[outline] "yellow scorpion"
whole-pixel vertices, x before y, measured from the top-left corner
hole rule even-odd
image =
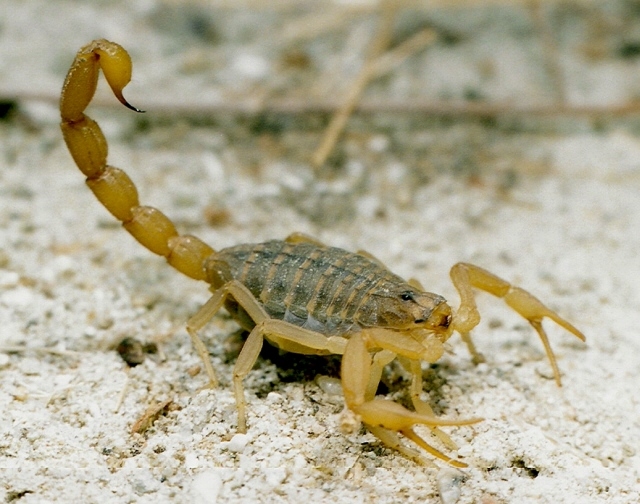
[[[498,297],[529,322],[541,338],[558,386],[561,382],[558,365],[541,322],[546,316],[584,341],[583,333],[525,290],[512,285],[480,267],[464,263],[454,264],[449,275],[460,296],[460,307],[454,312],[442,296],[425,291],[418,281],[399,278],[366,252],[353,253],[326,245],[299,233],[285,239],[240,245],[216,251],[194,236],[180,235],[171,220],[154,207],[140,205],[136,187],[123,171],[107,164],[107,143],[99,125],[84,113],[95,92],[100,68],[117,99],[129,109],[141,112],[126,101],[121,92],[131,79],[132,65],[129,54],[119,44],[97,39],[79,50],[65,80],[60,99],[61,129],[68,149],[94,195],[137,241],[188,277],[207,282],[212,296],[187,323],[187,329],[213,386],[218,382],[206,348],[197,334],[223,306],[249,334],[233,369],[233,384],[238,414],[237,431],[246,432],[246,404],[242,382],[255,364],[265,339],[282,350],[302,354],[341,354],[341,378],[347,418],[362,423],[386,445],[415,460],[426,462],[421,452],[403,443],[401,435],[436,457],[458,468],[467,466],[437,450],[414,430],[415,425],[425,425],[447,448],[456,449],[454,442],[439,427],[475,424],[482,419],[440,419],[420,397],[422,390],[422,362],[433,363],[443,355],[444,344],[455,331],[461,335],[475,360],[480,359],[469,334],[480,320],[473,293],[474,287]],[[410,394],[415,412],[375,395],[385,366],[396,359],[411,375]]]

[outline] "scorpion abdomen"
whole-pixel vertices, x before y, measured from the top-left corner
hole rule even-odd
[[[207,269],[216,280],[211,283],[215,285],[234,279],[245,285],[263,306],[270,317],[278,319],[325,334],[343,334],[358,327],[375,325],[375,314],[366,309],[368,298],[385,283],[391,285],[405,284],[404,280],[377,263],[359,254],[349,252],[339,248],[322,246],[314,243],[273,240],[262,243],[239,245],[221,250],[210,259]]]

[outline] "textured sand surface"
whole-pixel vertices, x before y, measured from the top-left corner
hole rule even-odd
[[[529,502],[634,503],[640,501],[640,310],[640,147],[637,118],[596,120],[562,116],[543,118],[517,114],[486,120],[375,113],[353,117],[328,172],[314,173],[306,161],[321,137],[323,123],[314,114],[170,115],[166,107],[269,99],[338,96],[361,62],[374,23],[367,15],[335,14],[335,29],[302,39],[290,34],[313,9],[256,9],[256,5],[213,10],[198,2],[78,2],[2,0],[2,11],[12,13],[0,32],[0,90],[5,98],[18,98],[19,110],[0,125],[0,500],[6,502],[402,502],[485,503]],[[476,263],[530,290],[586,333],[587,345],[552,324],[546,324],[563,373],[563,388],[556,387],[540,341],[530,327],[495,298],[479,296],[483,320],[474,338],[488,362],[475,367],[458,337],[443,360],[425,370],[425,393],[440,416],[486,418],[480,425],[448,429],[469,469],[423,468],[384,448],[365,430],[346,436],[339,429],[341,398],[319,378],[328,369],[321,363],[264,355],[246,381],[249,434],[235,435],[236,415],[230,382],[237,325],[223,314],[202,334],[223,383],[217,390],[203,389],[205,380],[183,322],[207,299],[206,285],[186,279],[134,242],[93,198],[60,139],[55,98],[75,50],[97,36],[112,39],[129,48],[134,60],[134,81],[125,94],[148,113],[142,117],[119,107],[103,88],[89,114],[100,122],[110,143],[110,162],[128,171],[139,187],[142,201],[161,208],[185,232],[196,234],[216,248],[305,232],[335,246],[368,250],[399,274],[414,278],[458,304],[447,271],[457,260]],[[400,65],[393,76],[374,82],[365,96],[371,101],[479,98],[519,106],[553,102],[538,33],[524,8],[500,1],[492,7],[410,11],[397,21],[400,40],[427,22],[463,37],[437,44]],[[638,33],[640,18],[621,3],[548,2],[546,11],[558,40],[567,96],[571,104],[605,106],[626,103],[640,95],[639,61],[619,33]],[[161,351],[129,370],[114,348],[125,336],[156,343]],[[144,434],[131,434],[132,426],[150,406],[172,401]],[[408,383],[392,368],[385,380],[388,397],[406,401]]]

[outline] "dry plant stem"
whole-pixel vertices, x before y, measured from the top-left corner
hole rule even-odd
[[[321,144],[314,154],[312,160],[315,167],[319,167],[323,164],[333,148],[348,119],[356,107],[359,97],[370,81],[381,76],[397,67],[407,58],[435,40],[437,36],[433,30],[425,29],[409,39],[395,49],[384,54],[372,61],[367,62],[360,73],[352,84],[344,103],[336,112],[326,131]]]
[[[352,85],[344,103],[336,112],[325,132],[322,142],[313,155],[312,162],[316,168],[322,166],[333,149],[339,136],[357,105],[358,99],[370,81],[381,76],[397,67],[407,58],[431,43],[436,39],[436,33],[430,29],[425,29],[409,39],[395,49],[380,56],[373,61],[367,63]]]
[[[327,128],[320,144],[312,156],[312,164],[317,168],[322,166],[333,149],[336,142],[354,108],[359,97],[374,74],[374,61],[388,45],[395,17],[395,9],[391,6],[391,2],[387,1],[383,5],[378,28],[373,37],[368,56],[360,72],[350,86],[343,104],[336,112]]]
[[[333,149],[350,116],[353,111],[357,100],[371,78],[372,65],[366,64],[351,86],[347,94],[345,102],[336,112],[326,130],[319,146],[312,156],[312,164],[317,169],[324,165],[327,158]]]
[[[544,7],[541,0],[532,0],[530,10],[534,24],[539,34],[541,40],[544,57],[544,64],[551,80],[553,90],[555,97],[555,101],[560,104],[564,104],[567,100],[566,89],[562,67],[560,63],[558,49],[556,41],[552,33],[548,22],[545,16]]]
[[[381,24],[369,52],[369,56],[361,71],[353,82],[348,91],[344,102],[335,113],[329,125],[326,130],[320,145],[312,155],[312,164],[317,168],[322,166],[333,149],[350,116],[353,112],[362,93],[370,81],[381,76],[397,67],[407,58],[431,43],[436,39],[436,33],[430,29],[426,29],[419,32],[393,50],[383,54],[383,50],[387,46],[391,36],[392,23],[395,18],[396,7],[387,2],[382,14]]]
[[[346,12],[341,9],[331,9],[325,12],[315,12],[301,16],[289,22],[279,38],[283,44],[301,43],[306,40],[310,40],[322,35],[342,29],[344,24],[351,21],[355,13],[350,10]]]
[[[372,77],[377,78],[394,69],[406,60],[406,59],[435,41],[437,37],[436,31],[429,29],[424,29],[417,33],[394,49],[387,52],[382,55],[374,61],[373,66]]]
[[[591,105],[579,106],[568,104],[517,105],[509,103],[486,103],[455,101],[444,102],[421,100],[395,100],[363,99],[354,106],[353,113],[368,113],[415,114],[448,117],[504,117],[581,118],[585,117],[593,119],[608,118],[622,118],[640,113],[640,103],[631,102],[618,105]],[[286,98],[260,101],[252,100],[229,102],[205,102],[197,103],[172,99],[168,101],[149,98],[145,100],[149,109],[153,109],[155,116],[167,115],[174,116],[179,115],[185,118],[209,118],[218,114],[254,115],[265,113],[288,114],[333,113],[343,104],[329,98],[316,101]],[[0,101],[11,102],[35,102],[56,103],[59,97],[46,93],[33,93],[0,89]],[[114,104],[98,97],[93,102],[94,107],[115,108]]]
[[[134,424],[131,429],[131,434],[141,434],[148,430],[159,417],[171,405],[173,401],[170,399],[154,404],[148,407],[143,414]]]
[[[0,348],[0,353],[13,353],[34,352],[53,355],[67,357],[79,357],[83,354],[81,352],[69,350],[60,350],[51,348],[39,347],[17,346],[5,346]]]
[[[188,4],[197,5],[203,5],[210,8],[235,10],[242,9],[250,9],[254,11],[270,10],[287,11],[299,9],[301,4],[300,0],[272,0],[268,2],[261,0],[163,0],[163,4],[173,4],[183,6]],[[422,0],[394,0],[395,5],[399,8],[407,8],[431,10],[445,8],[466,8],[481,7],[489,5],[506,5],[510,6],[521,5],[527,6],[531,0],[430,0],[426,2]],[[355,10],[366,12],[379,9],[378,5],[374,2],[362,2],[354,7],[350,6],[345,7],[340,4],[341,9]],[[591,6],[599,0],[570,0],[570,3],[577,5]],[[546,3],[560,3],[564,0],[542,0]]]

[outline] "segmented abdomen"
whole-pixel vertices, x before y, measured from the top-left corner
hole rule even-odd
[[[355,325],[366,326],[368,314],[358,310],[369,293],[382,283],[405,283],[402,279],[380,265],[359,254],[351,253],[339,248],[318,246],[310,243],[291,243],[275,240],[262,243],[241,245],[221,250],[216,255],[216,261],[228,265],[230,276],[244,284],[262,304],[269,315],[324,334],[343,333]]]

